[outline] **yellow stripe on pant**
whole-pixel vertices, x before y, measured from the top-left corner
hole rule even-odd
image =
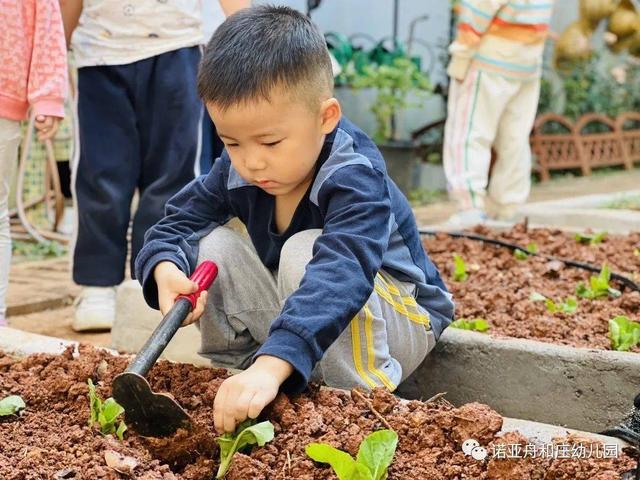
[[[408,296],[403,296],[398,288],[389,281],[386,281],[381,273],[378,273],[375,279],[380,281],[374,283],[374,288],[376,293],[399,313],[405,316],[415,323],[421,324],[428,328],[430,324],[429,316],[421,312],[414,297]]]

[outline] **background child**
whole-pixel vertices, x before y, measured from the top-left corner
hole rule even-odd
[[[463,0],[458,3],[458,21],[456,41],[450,46],[451,60],[447,71],[451,79],[449,90],[448,111],[445,129],[444,164],[450,195],[457,201],[460,212],[450,219],[450,223],[462,227],[483,222],[486,218],[485,205],[494,218],[509,220],[515,213],[517,206],[525,202],[530,190],[531,158],[529,136],[536,114],[539,96],[542,57],[554,0]],[[492,145],[496,149],[497,157],[489,184],[489,171]]]
[[[60,118],[64,117],[64,102],[67,84],[67,66],[63,27],[57,0],[0,0],[0,87],[0,325],[6,325],[6,305],[5,300],[10,267],[11,251],[8,211],[9,182],[17,159],[18,146],[21,138],[20,121],[26,119],[29,108],[36,116],[35,126],[40,140],[51,139],[55,135]]]
[[[222,383],[214,403],[216,428],[229,431],[247,417],[255,418],[282,388],[290,392],[300,392],[312,377],[333,386],[348,388],[358,385],[368,388],[383,386],[391,390],[417,368],[453,317],[453,303],[436,269],[423,250],[412,211],[405,197],[388,177],[380,152],[363,132],[341,116],[340,104],[333,96],[333,71],[324,38],[307,17],[291,8],[263,6],[237,12],[219,27],[206,49],[198,77],[199,91],[226,147],[208,175],[199,177],[168,202],[165,218],[149,231],[135,265],[148,303],[166,313],[179,293],[192,293],[194,286],[187,276],[202,259],[213,259],[221,270],[208,295],[202,295],[189,322],[201,316],[202,353],[218,364],[247,369]],[[250,240],[221,225],[235,215],[246,225]]]
[[[78,71],[78,111],[80,127],[81,153],[74,177],[78,217],[78,227],[73,259],[73,280],[84,288],[77,300],[73,328],[77,331],[111,328],[115,317],[116,287],[124,278],[128,250],[127,233],[130,221],[131,203],[136,189],[139,194],[137,209],[133,217],[131,237],[131,259],[135,258],[142,245],[145,231],[161,217],[167,200],[193,178],[199,151],[199,129],[203,108],[196,91],[195,78],[203,41],[201,0],[158,1],[154,0],[65,0],[63,12]],[[247,0],[222,0],[226,14],[248,4]]]

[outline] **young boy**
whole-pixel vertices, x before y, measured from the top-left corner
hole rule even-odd
[[[195,291],[187,277],[201,260],[210,259],[217,263],[221,272],[207,295],[203,294],[188,323],[200,318],[201,354],[224,366],[247,369],[225,381],[218,391],[214,406],[216,428],[230,432],[247,417],[256,418],[282,387],[286,392],[300,392],[311,378],[340,388],[386,386],[390,391],[419,366],[453,316],[453,303],[436,269],[424,253],[409,204],[386,174],[384,161],[371,139],[341,115],[340,103],[332,96],[333,80],[329,55],[322,35],[305,15],[286,7],[261,6],[241,11],[221,24],[206,49],[198,76],[198,89],[226,147],[208,175],[196,179],[167,203],[166,217],[148,231],[135,267],[149,305],[167,312],[177,294]],[[247,226],[250,241],[223,225],[236,216]]]

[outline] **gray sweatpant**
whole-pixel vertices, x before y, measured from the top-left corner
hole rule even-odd
[[[283,245],[278,271],[272,273],[262,263],[249,239],[226,227],[218,227],[201,240],[198,261],[213,260],[219,267],[218,277],[209,291],[208,303],[199,323],[202,340],[200,354],[212,360],[214,364],[230,368],[247,368],[260,345],[265,342],[272,322],[280,313],[285,300],[297,289],[304,274],[307,263],[311,260],[313,243],[320,234],[321,230],[307,230],[294,235]],[[329,386],[343,388],[384,386],[393,392],[397,385],[416,369],[435,344],[435,338],[429,327],[429,314],[414,301],[414,284],[400,282],[381,270],[376,277],[374,291],[363,308],[326,352],[312,374],[312,381],[323,381]]]

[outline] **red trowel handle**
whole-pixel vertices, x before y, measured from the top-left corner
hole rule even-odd
[[[180,295],[176,297],[176,301],[181,298],[187,299],[191,304],[193,309],[195,309],[198,297],[204,291],[209,289],[218,274],[218,267],[213,261],[203,261],[195,270],[190,277],[191,280],[198,284],[198,290],[192,294],[186,295]]]
[[[132,372],[144,376],[149,371],[189,314],[195,307],[199,294],[211,286],[218,273],[217,265],[210,261],[204,261],[194,271],[190,278],[200,286],[197,291],[191,294],[178,296],[173,306],[165,316],[134,359],[127,368],[125,372]]]

